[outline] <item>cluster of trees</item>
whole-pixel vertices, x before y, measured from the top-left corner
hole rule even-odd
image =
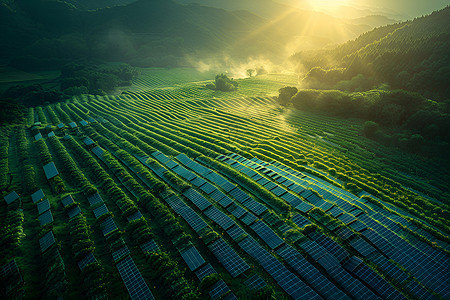
[[[231,80],[227,75],[223,74],[219,74],[221,75],[216,75],[214,83],[206,84],[206,88],[214,90],[222,91],[226,92],[235,91],[238,87],[238,82],[237,82],[231,78]]]
[[[28,106],[37,106],[62,100],[63,94],[58,91],[45,89],[42,85],[39,84],[29,85],[30,86],[20,85],[12,86],[2,93],[1,96],[2,107],[7,108],[8,112],[2,110],[2,117],[0,121],[9,120],[12,124],[23,117],[23,108],[20,104]]]
[[[410,151],[419,152],[426,146],[425,141],[433,145],[433,152],[442,150],[450,144],[450,101],[438,102],[429,100],[419,94],[402,90],[372,90],[365,92],[359,92],[349,93],[338,90],[300,90],[288,100],[289,96],[294,92],[296,88],[282,88],[278,99],[281,105],[288,105],[292,104],[295,109],[326,113],[331,115],[364,119],[370,121],[365,123],[363,131],[366,136],[391,146],[397,146]]]
[[[112,92],[117,86],[128,86],[132,84],[132,80],[138,75],[138,71],[133,67],[127,64],[115,65],[109,65],[90,63],[70,63],[61,68],[60,88],[63,93],[67,95],[94,94],[102,95],[106,92]]]
[[[364,91],[383,84],[387,84],[394,89],[404,89],[417,92],[427,97],[435,100],[442,101],[450,98],[450,59],[448,53],[450,46],[450,36],[448,22],[450,15],[450,6],[428,16],[402,23],[390,25],[376,29],[361,36],[357,39],[346,43],[331,50],[325,50],[315,53],[309,53],[305,52],[294,55],[294,59],[310,70],[303,79],[304,86],[310,88],[316,88],[338,89],[350,91]]]

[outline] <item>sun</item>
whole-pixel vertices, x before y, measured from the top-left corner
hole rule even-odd
[[[336,9],[341,6],[345,6],[350,4],[352,0],[308,0],[309,4],[314,10],[321,11],[332,11]]]

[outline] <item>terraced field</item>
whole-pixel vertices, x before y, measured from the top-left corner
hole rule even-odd
[[[205,89],[202,75],[186,70],[152,70],[144,71],[130,90],[114,96],[82,96],[68,102],[29,109],[28,124],[2,131],[0,153],[2,197],[0,212],[3,231],[1,244],[2,286],[6,298],[109,298],[154,299],[188,298],[234,299],[263,298],[272,293],[278,299],[450,299],[448,191],[449,173],[439,161],[413,156],[382,147],[360,136],[361,122],[279,108],[274,97],[280,87],[296,84],[295,74],[271,74],[239,80],[239,90],[230,94]]]

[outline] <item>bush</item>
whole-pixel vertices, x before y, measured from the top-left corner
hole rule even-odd
[[[235,91],[238,87],[238,83],[232,79],[228,78],[228,76],[224,74],[219,74],[221,75],[216,75],[215,82],[214,84],[210,84],[206,85],[207,88],[215,90],[224,91],[224,92]]]

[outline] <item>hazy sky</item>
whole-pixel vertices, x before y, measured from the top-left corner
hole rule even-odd
[[[311,6],[319,10],[333,10],[337,8],[337,6],[349,6],[361,9],[369,9],[375,12],[390,12],[394,15],[400,15],[406,17],[411,18],[431,13],[432,12],[441,9],[450,4],[450,0],[273,0],[277,2],[288,4],[303,8],[307,5]]]

